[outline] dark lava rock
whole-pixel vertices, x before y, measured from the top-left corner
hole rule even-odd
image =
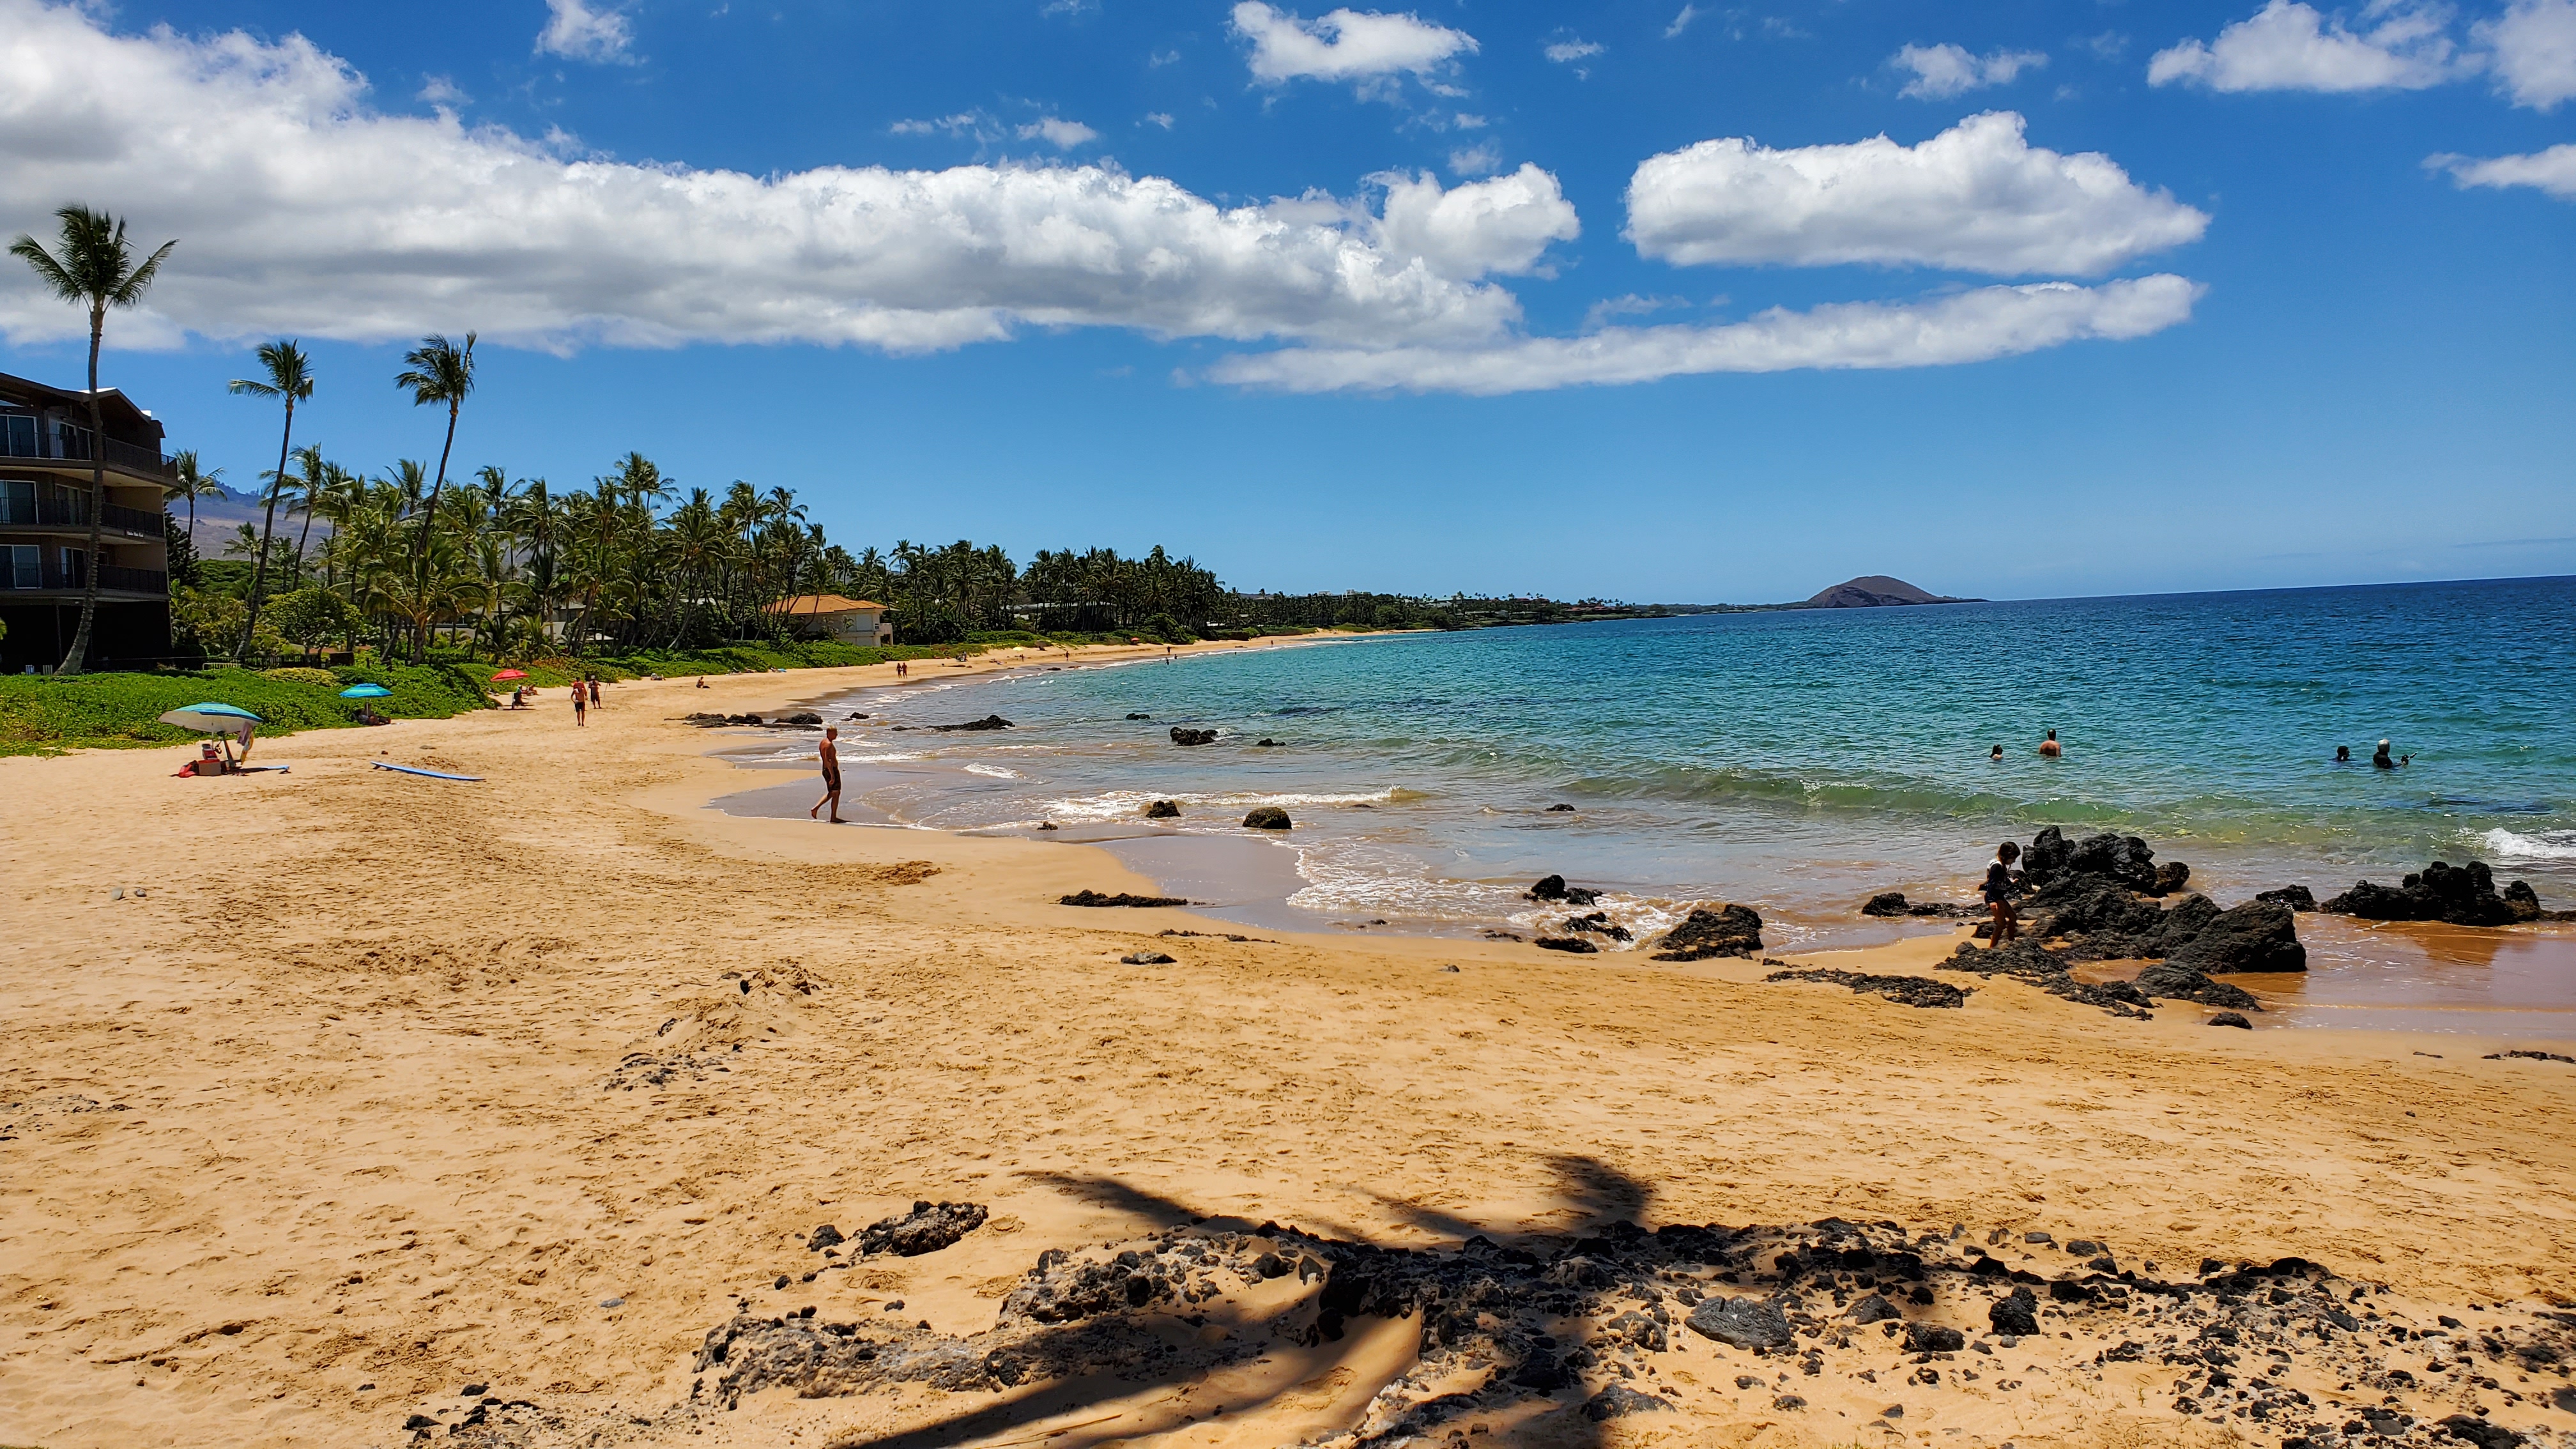
[[[1807,1402],[1802,1396],[1792,1393],[1781,1393],[1772,1400],[1772,1408],[1777,1411],[1788,1412],[1800,1411],[1807,1407]]]
[[[1965,1338],[1960,1330],[1944,1326],[1908,1323],[1905,1334],[1905,1347],[1908,1352],[1956,1352],[1965,1348]]]
[[[1143,810],[1144,818],[1153,819],[1179,818],[1182,812],[1176,802],[1165,800],[1159,800],[1149,803]]]
[[[2526,1049],[2514,1049],[2486,1055],[2484,1060],[2528,1059],[2576,1064],[2576,1057],[2543,1051]]]
[[[2251,1021],[2239,1012],[2228,1011],[2216,1014],[2205,1024],[2214,1027],[2227,1027],[2251,1029]]]
[[[1292,820],[1284,809],[1274,806],[1261,806],[1247,813],[1242,822],[1245,828],[1268,830],[1287,830],[1292,828]]]
[[[1722,1298],[1711,1297],[1695,1307],[1686,1320],[1686,1326],[1702,1336],[1740,1349],[1757,1350],[1787,1346],[1793,1339],[1793,1330],[1784,1312],[1773,1302],[1746,1297]]]
[[[2141,971],[2133,984],[2138,992],[2150,998],[2190,1000],[2205,1005],[2240,1010],[2260,1010],[2259,1004],[2251,994],[2231,985],[2214,981],[2204,972],[2170,961],[2153,963]]]
[[[1013,728],[1013,723],[996,714],[991,714],[982,719],[956,724],[931,726],[935,732],[982,731],[992,731]]]
[[[2036,892],[2031,901],[2031,912],[2042,917],[2033,934],[2044,936],[2104,937],[2141,940],[2154,938],[2163,927],[2165,914],[2161,907],[2122,883],[2097,875],[2067,875]]]
[[[2182,889],[2189,879],[2190,868],[2187,864],[2179,862],[2163,862],[2156,867],[2156,885],[2153,894],[2166,895]]]
[[[1123,964],[1139,965],[1158,964],[1175,964],[1175,958],[1161,952],[1150,950],[1138,950],[1120,958]]]
[[[2295,912],[2312,912],[2318,910],[2318,904],[2310,890],[2305,885],[2293,885],[2257,893],[2255,900],[2287,906]]]
[[[1864,1325],[1900,1318],[1901,1312],[1883,1295],[1873,1292],[1863,1298],[1853,1306],[1849,1316],[1854,1323]]]
[[[1576,954],[1593,954],[1599,952],[1599,947],[1591,941],[1576,937],[1540,937],[1534,942],[1539,948]]]
[[[2033,1336],[2039,1332],[2036,1314],[2036,1298],[2027,1285],[2017,1287],[2011,1295],[1998,1300],[1990,1306],[1988,1317],[1993,1330],[1999,1334],[2022,1337]]]
[[[2508,884],[2500,895],[2518,922],[2539,919],[2546,915],[2533,888],[2525,881],[2516,880]]]
[[[1610,920],[1606,913],[1596,911],[1587,915],[1569,917],[1563,925],[1567,932],[1600,934],[1615,940],[1623,941],[1632,940],[1632,932]]]
[[[2043,889],[2066,877],[2078,875],[2100,876],[2137,893],[2153,895],[2163,892],[2153,852],[2142,838],[2101,833],[2071,843],[2065,840],[2061,828],[2052,825],[2040,831],[2022,857],[2025,877],[2031,889]]]
[[[2476,1446],[2480,1449],[2515,1449],[2524,1442],[2521,1434],[2466,1414],[2454,1414],[2440,1420],[2440,1427],[2453,1438]]]
[[[818,1252],[825,1248],[836,1246],[846,1241],[844,1235],[834,1225],[826,1223],[814,1229],[808,1244],[808,1252]]]
[[[1576,811],[1576,807],[1568,803],[1557,803],[1547,807],[1545,813],[1572,813]]]
[[[2359,880],[2352,889],[2324,902],[2321,911],[2374,920],[2427,920],[2467,926],[2497,926],[2521,919],[2514,906],[2496,893],[2489,867],[2475,860],[2460,868],[2436,860],[2420,873],[2406,876],[2399,887],[2391,888]]]
[[[1131,712],[1124,717],[1130,721],[1137,721],[1150,720],[1152,716],[1146,713],[1139,713]]]
[[[1059,905],[1082,907],[1160,907],[1183,906],[1189,904],[1187,898],[1137,895],[1128,893],[1106,894],[1087,889],[1076,893],[1060,897]]]
[[[1256,748],[1281,748],[1283,743],[1271,738],[1265,737],[1256,742]]]
[[[1524,899],[1541,902],[1558,902],[1577,906],[1594,904],[1600,892],[1578,887],[1569,887],[1561,875],[1550,875],[1539,880],[1524,893]]]
[[[2016,977],[2062,998],[2098,1007],[2113,1015],[2146,1019],[2151,1001],[2138,987],[2126,982],[2085,983],[2074,980],[2070,972],[2070,957],[2023,939],[1999,948],[1980,948],[1964,941],[1937,969]]]
[[[1168,732],[1174,745],[1186,747],[1204,746],[1216,742],[1217,730],[1181,727],[1175,726]]]
[[[771,720],[771,725],[784,726],[819,726],[825,722],[820,714],[808,711],[788,715]]]
[[[1661,961],[1694,961],[1723,956],[1755,958],[1762,949],[1761,919],[1755,911],[1742,905],[1727,904],[1714,911],[1695,907],[1686,919],[1657,942],[1653,959]]]
[[[1953,919],[1973,917],[1984,914],[1978,907],[1953,903],[1909,902],[1903,893],[1890,891],[1873,896],[1860,910],[1863,916],[1886,918],[1908,917]]]
[[[683,722],[702,728],[720,726],[728,723],[727,717],[720,713],[693,712],[682,717]]]
[[[1581,1411],[1585,1418],[1598,1422],[1644,1412],[1669,1412],[1674,1407],[1667,1400],[1613,1383],[1582,1404]]]
[[[2220,912],[2166,954],[2168,962],[2213,974],[2303,972],[2307,966],[2307,952],[2297,938],[2293,908],[2278,902],[2255,900]]]
[[[1845,985],[1854,993],[1880,995],[1905,1005],[1921,1008],[1955,1008],[1963,1006],[1967,992],[1950,984],[1922,977],[1876,975],[1841,970],[1817,968],[1774,971],[1764,979],[1769,982],[1796,981]]]
[[[986,1222],[987,1210],[981,1204],[916,1201],[911,1212],[905,1216],[885,1219],[860,1232],[856,1241],[860,1253],[871,1255],[889,1252],[902,1257],[918,1256],[947,1247]]]

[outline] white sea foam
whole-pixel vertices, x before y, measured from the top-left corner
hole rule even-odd
[[[2576,830],[2544,830],[2524,833],[2495,827],[2475,837],[2488,852],[2499,857],[2535,860],[2576,860]]]
[[[1194,805],[1221,815],[1264,806],[1291,807],[1378,806],[1427,797],[1397,786],[1365,793],[1279,792],[1222,792],[1202,794],[1170,794],[1125,790],[1051,800],[1043,803],[1051,818],[1063,821],[1092,821],[1116,819],[1139,814],[1146,804],[1167,798],[1183,806],[1185,819]]]
[[[968,763],[964,768],[967,773],[1001,779],[1018,779],[1022,778],[1019,772],[1000,766],[982,762]]]
[[[842,754],[841,759],[846,763],[865,763],[914,761],[923,758],[922,754],[901,752],[885,752],[868,754]],[[805,757],[812,758],[810,753]]]

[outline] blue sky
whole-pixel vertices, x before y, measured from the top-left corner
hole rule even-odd
[[[2330,9],[2295,3],[1993,5],[1942,18],[1882,4],[1320,7],[1015,0],[930,6],[464,0],[431,13],[361,5],[123,3],[106,13],[0,1],[0,228],[43,232],[51,206],[82,198],[182,244],[148,314],[116,320],[106,372],[236,481],[274,462],[274,410],[224,393],[260,339],[303,337],[323,370],[299,434],[362,471],[436,453],[438,421],[390,385],[408,341],[429,330],[486,334],[456,462],[578,485],[636,448],[685,484],[793,486],[837,540],[1175,547],[1242,587],[1528,590],[1646,600],[1775,600],[1876,571],[1951,593],[2014,597],[2576,572],[2576,0]],[[0,279],[0,369],[75,383],[77,318]]]

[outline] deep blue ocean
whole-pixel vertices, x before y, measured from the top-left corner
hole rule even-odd
[[[1251,804],[1281,803],[1296,817],[1293,906],[1317,923],[1462,930],[1536,919],[1519,890],[1547,872],[1601,888],[1642,933],[1695,899],[1756,903],[1786,945],[1869,940],[1854,908],[1876,889],[1966,900],[1995,843],[2051,825],[2141,835],[2223,902],[2294,881],[2324,896],[2365,874],[2387,879],[2435,859],[2483,859],[2561,908],[2576,905],[2576,578],[1870,609],[1729,614],[1253,647],[1107,668],[1030,668],[1002,677],[922,681],[833,701],[872,718],[844,726],[856,800],[906,824],[1018,831],[1052,820],[1064,839],[1189,832],[1235,837]],[[1015,722],[1009,732],[935,734],[920,727],[994,714]],[[1140,809],[1157,798],[1181,804],[1179,822],[1146,827]],[[1172,725],[1217,728],[1217,744],[1177,748]],[[2380,738],[2412,763],[2386,772],[2366,763]],[[2065,756],[2035,752],[2054,728]]]

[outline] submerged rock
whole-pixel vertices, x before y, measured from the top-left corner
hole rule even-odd
[[[1170,729],[1169,736],[1175,745],[1186,747],[1204,746],[1216,742],[1217,730],[1174,726]]]
[[[1286,810],[1276,806],[1260,806],[1247,813],[1242,822],[1245,828],[1265,830],[1290,830],[1294,825]]]
[[[996,714],[991,714],[982,719],[955,724],[931,726],[935,732],[951,732],[968,731],[973,732],[1003,730],[1015,727],[1012,722]]]
[[[1889,891],[1875,895],[1860,909],[1863,916],[1882,918],[1899,918],[1904,917],[1957,919],[1984,915],[1985,911],[1978,907],[1953,903],[1909,902],[1903,892]]]
[[[1143,808],[1143,817],[1149,819],[1179,818],[1182,813],[1177,803],[1169,800],[1158,800],[1150,803]]]
[[[2495,890],[2491,872],[2484,863],[2472,860],[2461,868],[2436,859],[2421,873],[2407,875],[2395,889],[2364,880],[2320,906],[2324,912],[2374,920],[2403,921],[2436,921],[2465,926],[2499,926],[2527,918]],[[2522,894],[2531,895],[2531,909],[2537,914],[2537,899],[2525,883]]]
[[[1598,891],[1568,885],[1562,876],[1551,874],[1535,882],[1524,894],[1524,899],[1541,902],[1560,902],[1571,905],[1591,905],[1598,899]]]
[[[1632,933],[1622,926],[1610,920],[1606,913],[1596,911],[1586,915],[1569,917],[1564,923],[1564,930],[1573,933],[1590,933],[1603,935],[1613,940],[1627,941],[1632,939]]]
[[[1762,949],[1760,916],[1750,908],[1736,904],[1726,904],[1716,909],[1697,908],[1657,943],[1653,959],[1664,961],[1694,961],[1723,956],[1754,958]]]

